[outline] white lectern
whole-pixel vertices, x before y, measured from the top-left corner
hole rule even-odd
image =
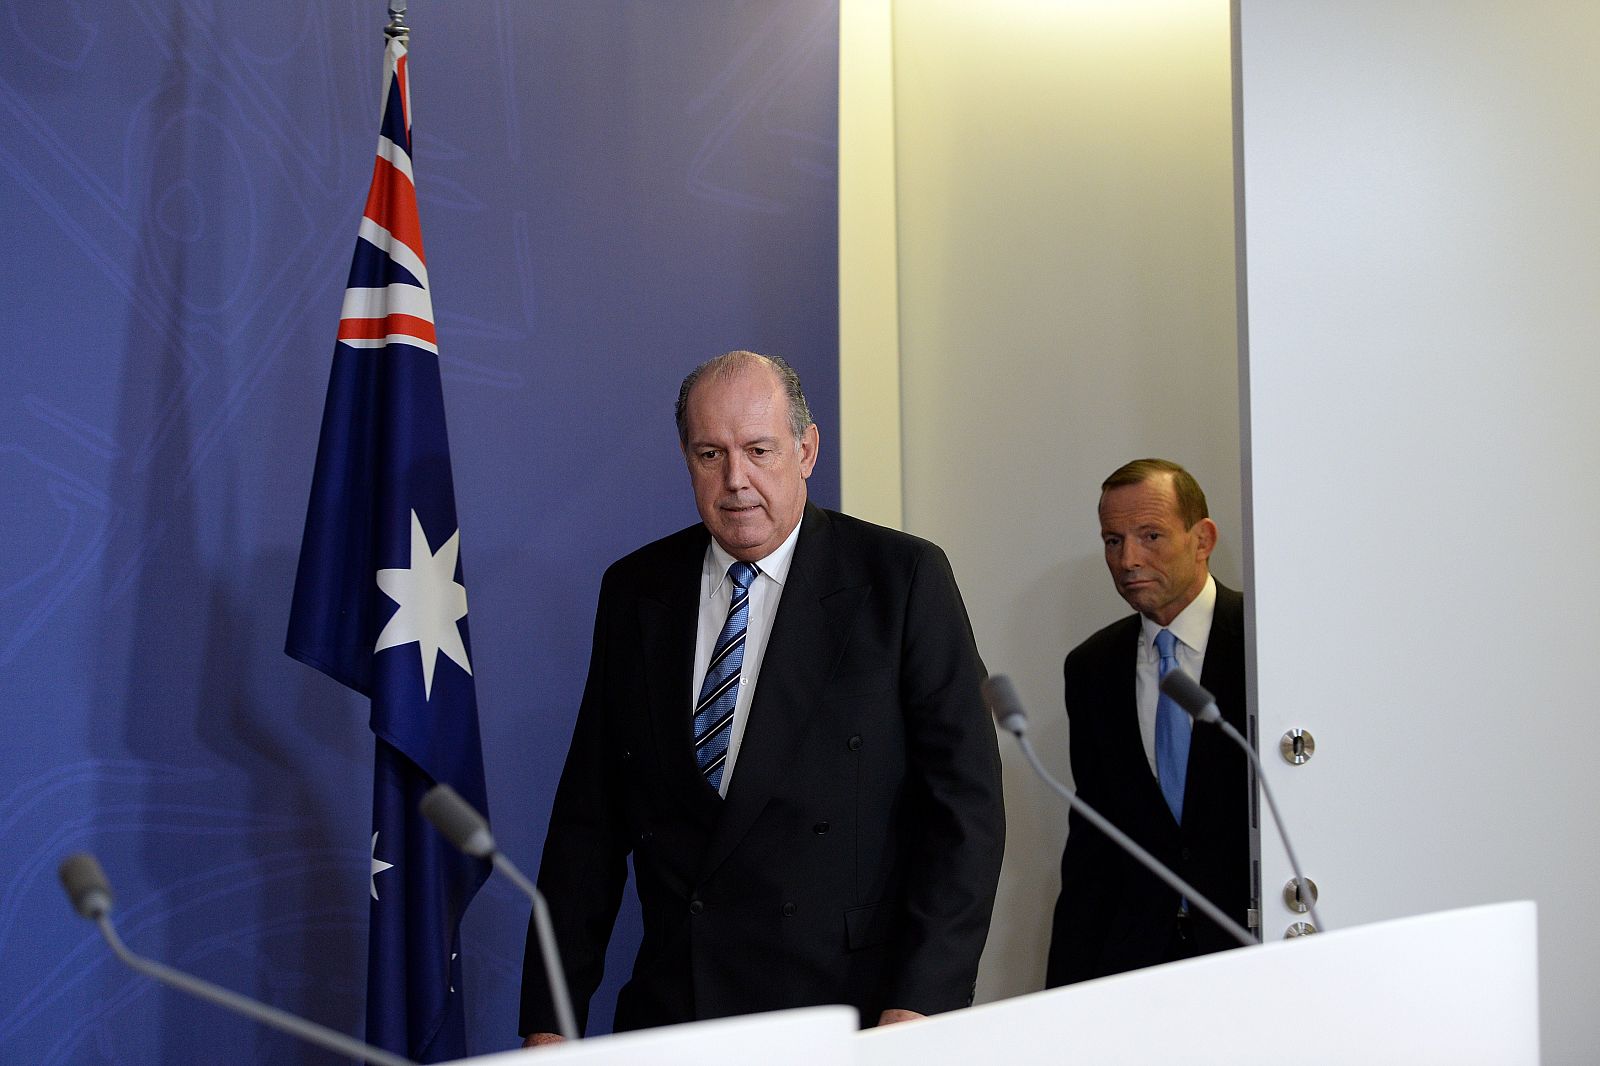
[[[475,1066],[607,1066],[648,1063],[652,1066],[836,1066],[971,1066],[976,1063],[1034,1066],[1135,1063],[1324,1064],[1379,1063],[1536,1066],[1539,1056],[1535,904],[1521,901],[1407,918],[1221,953],[971,1008],[920,1021],[857,1033],[854,1009],[821,1007],[689,1024],[598,1038],[547,1049],[515,1051],[465,1060]]]
[[[816,1066],[820,1064],[848,1064],[853,1058],[858,1021],[855,1009],[841,1006],[807,1008],[692,1023],[593,1038],[546,1048],[516,1050],[457,1061],[459,1066],[528,1066],[535,1063],[551,1066],[737,1066],[747,1063],[780,1066]]]
[[[1230,1063],[1290,1064],[1419,1063],[1536,1066],[1539,1056],[1535,905],[1520,901],[1420,916],[1234,950],[958,1011],[922,1022],[860,1033],[855,1061],[860,1066],[927,1066],[931,1063],[1003,1062],[1009,1066],[1060,1066],[1064,1063]]]

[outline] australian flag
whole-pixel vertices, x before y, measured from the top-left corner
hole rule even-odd
[[[386,54],[383,118],[375,165],[346,290],[323,420],[286,644],[287,653],[369,697],[375,745],[367,1018],[367,1041],[424,1063],[466,1056],[459,936],[459,919],[488,872],[486,865],[457,853],[416,811],[420,798],[436,782],[446,782],[486,815],[487,807],[455,504],[434,323],[414,185],[406,45],[391,39]]]

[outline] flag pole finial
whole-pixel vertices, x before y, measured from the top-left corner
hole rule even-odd
[[[391,39],[398,39],[408,44],[410,29],[406,21],[407,0],[388,0],[388,9],[390,20],[385,29],[385,37]]]

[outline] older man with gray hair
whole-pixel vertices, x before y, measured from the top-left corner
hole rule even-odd
[[[814,1004],[853,1004],[869,1026],[968,1005],[994,901],[1005,832],[997,746],[978,688],[985,674],[950,566],[935,544],[814,506],[806,496],[820,441],[795,373],[783,360],[740,351],[711,360],[686,377],[677,400],[677,430],[701,522],[638,550],[608,568],[602,583],[588,678],[550,822],[540,875],[581,1019],[598,984],[631,853],[645,930],[631,977],[618,996],[615,1026],[619,1030]],[[524,973],[521,1030],[531,1045],[558,1040],[537,945],[530,942]]]

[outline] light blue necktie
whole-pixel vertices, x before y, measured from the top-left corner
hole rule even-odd
[[[732,586],[728,616],[716,642],[695,708],[694,737],[697,763],[712,789],[719,791],[731,738],[732,725],[739,691],[748,621],[749,587],[760,571],[754,564],[736,561],[729,569],[728,576]]]
[[[1157,776],[1162,793],[1175,820],[1181,825],[1187,764],[1191,737],[1191,727],[1187,714],[1169,697],[1162,692],[1157,703],[1155,746]],[[1156,635],[1155,642],[1160,657],[1158,678],[1165,679],[1169,672],[1178,668],[1176,653],[1177,637],[1169,630],[1163,629]]]

